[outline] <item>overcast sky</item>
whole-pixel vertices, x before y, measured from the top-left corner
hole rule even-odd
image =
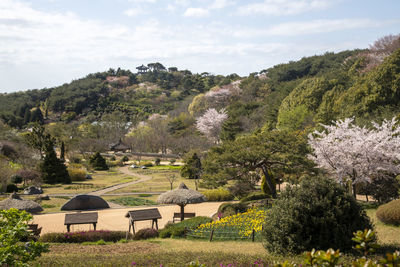
[[[216,74],[233,74],[246,75],[282,63],[325,52],[367,47],[378,38],[390,34],[400,34],[400,0],[208,0],[5,0],[0,0],[0,92],[7,92],[56,86],[84,76],[90,73],[121,67],[135,72],[137,66],[157,61],[168,67],[172,66],[197,72],[210,72]]]

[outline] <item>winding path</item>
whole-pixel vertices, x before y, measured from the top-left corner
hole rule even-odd
[[[147,181],[152,179],[152,177],[147,175],[140,174],[134,173],[129,170],[129,166],[124,166],[126,167],[122,167],[118,170],[127,175],[138,177],[141,179],[134,181],[115,185],[102,189],[88,193],[88,195],[91,195],[100,196],[113,191],[130,186],[134,184],[135,184]]]

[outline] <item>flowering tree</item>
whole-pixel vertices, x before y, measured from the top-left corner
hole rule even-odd
[[[196,128],[210,139],[217,143],[219,141],[219,137],[221,130],[223,122],[228,118],[228,116],[225,110],[226,109],[222,109],[218,112],[216,109],[212,108],[206,111],[201,117],[197,118],[196,123]]]
[[[373,127],[370,130],[365,127],[360,127],[353,124],[353,117],[335,122],[332,126],[322,125],[325,130],[321,132],[317,131],[309,135],[309,144],[313,150],[313,154],[309,156],[320,167],[329,171],[341,184],[350,178],[353,185],[353,192],[355,196],[355,184],[359,182],[370,182],[372,178],[381,177],[389,178],[400,173],[400,127],[396,127],[396,119],[390,121],[384,120],[382,124],[372,123]]]

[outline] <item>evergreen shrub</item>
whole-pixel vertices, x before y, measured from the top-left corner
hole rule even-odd
[[[257,192],[253,192],[240,199],[240,202],[247,202],[256,200],[260,200],[264,199],[271,198],[271,196],[264,193]]]
[[[400,225],[400,199],[398,199],[390,202],[386,204],[379,206],[376,213],[377,218],[382,222],[386,224],[399,225]]]
[[[343,251],[351,249],[352,245],[351,237],[356,230],[372,229],[372,225],[368,217],[363,209],[352,196],[348,193],[346,189],[331,179],[320,177],[311,177],[302,181],[299,186],[289,186],[277,199],[269,212],[263,228],[263,245],[268,251],[276,253],[297,253],[315,248],[322,249],[334,248]]]
[[[203,192],[202,193],[207,197],[208,201],[226,201],[233,200],[234,198],[234,197],[227,189],[221,188],[217,188],[219,189],[214,189],[206,190]]]
[[[152,228],[144,228],[146,229],[142,229],[135,233],[135,235],[133,237],[134,240],[142,240],[151,238],[155,238],[159,236],[159,234],[157,230]]]
[[[167,223],[163,229],[159,231],[159,235],[161,238],[178,237],[182,237],[184,236],[185,228],[190,229],[197,228],[199,225],[207,223],[212,221],[212,219],[208,217],[203,216],[199,216],[197,217],[191,218],[178,223]]]
[[[96,170],[107,170],[109,169],[106,163],[106,160],[104,159],[98,151],[97,153],[90,158],[90,165]]]
[[[98,230],[96,231],[83,231],[79,232],[59,233],[48,233],[40,235],[39,241],[43,242],[52,243],[74,243],[91,242],[95,242],[101,240],[108,242],[116,242],[126,237],[126,231],[116,231]]]
[[[14,184],[7,184],[6,188],[6,192],[9,193],[17,192],[18,191],[18,187]]]
[[[11,182],[15,184],[17,184],[22,183],[23,179],[23,177],[17,174],[15,174],[11,176]]]
[[[242,203],[224,203],[219,206],[218,211],[222,216],[223,217],[225,217],[237,214],[237,213],[241,213],[246,212],[249,207],[246,204]]]

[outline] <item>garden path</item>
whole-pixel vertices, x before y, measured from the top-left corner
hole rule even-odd
[[[134,184],[135,184],[150,180],[152,179],[152,176],[134,173],[129,170],[129,166],[125,166],[120,168],[118,170],[124,174],[138,177],[141,179],[134,181],[115,185],[102,189],[88,193],[89,195],[93,195],[100,196],[113,191],[130,186]]]

